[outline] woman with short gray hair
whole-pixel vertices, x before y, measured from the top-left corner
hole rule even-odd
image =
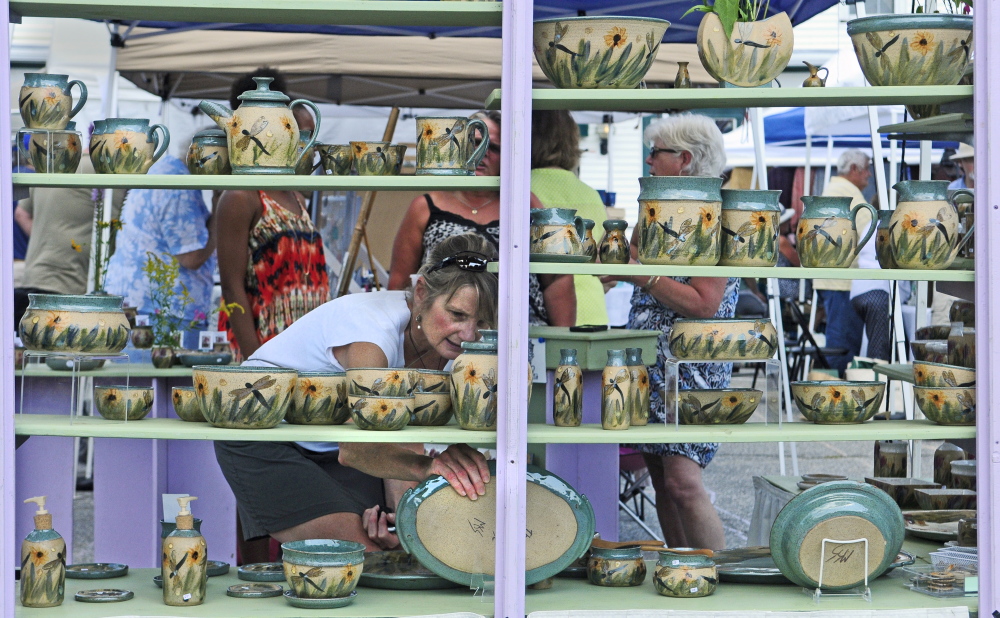
[[[721,176],[725,167],[726,159],[722,134],[714,120],[706,116],[693,114],[682,114],[674,116],[670,116],[651,123],[645,130],[643,135],[644,143],[652,149],[646,163],[652,166],[652,160],[662,153],[675,157],[677,169],[669,173],[662,173],[657,175]]]

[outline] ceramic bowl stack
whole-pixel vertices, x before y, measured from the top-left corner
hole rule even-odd
[[[348,405],[355,423],[360,429],[381,431],[402,429],[411,422],[415,405],[415,393],[420,383],[420,376],[416,370],[391,368],[356,368],[347,370],[347,383]]]
[[[418,370],[419,378],[413,394],[414,399],[411,419],[409,424],[417,426],[439,426],[447,424],[453,417],[451,396],[448,381],[451,375],[448,371],[425,370]]]
[[[323,539],[313,539],[283,543],[281,547],[285,577],[290,587],[284,594],[288,602],[295,607],[308,608],[334,608],[346,606],[354,600],[356,587],[364,568],[365,549],[362,544],[350,541]]]
[[[883,399],[886,384],[878,381],[832,381],[797,381],[790,384],[792,397],[800,411],[806,419],[818,424],[853,424],[862,423],[872,418],[877,411]]]

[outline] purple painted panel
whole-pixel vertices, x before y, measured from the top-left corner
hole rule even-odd
[[[0,556],[7,557],[20,549],[20,539],[13,538],[15,515],[15,488],[12,482],[15,462],[14,447],[14,376],[13,347],[10,336],[13,323],[13,248],[6,235],[0,245],[0,325],[0,432],[0,474],[4,480],[0,496],[0,524],[4,533],[0,536]],[[16,587],[13,567],[9,560],[0,558],[0,607],[4,616],[14,616]],[[9,67],[10,57],[10,9],[8,0],[0,0],[0,66]],[[1,148],[0,153],[0,204],[12,205],[11,148]],[[12,207],[0,208],[0,231],[12,230],[14,225]],[[11,102],[9,70],[6,79],[0,80],[0,100]],[[0,115],[0,135],[11,136],[11,119],[9,113]]]

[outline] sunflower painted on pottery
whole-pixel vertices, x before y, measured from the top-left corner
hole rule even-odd
[[[709,228],[713,226],[715,222],[714,214],[711,209],[705,208],[700,208],[700,216],[703,229],[704,228]]]
[[[934,48],[934,36],[932,32],[926,31],[915,33],[913,40],[910,43],[911,50],[924,56],[925,56]]]
[[[610,48],[621,47],[627,42],[627,32],[625,28],[614,26],[604,37],[605,42]]]
[[[116,131],[112,140],[112,144],[115,149],[120,151],[125,150],[131,149],[131,145],[129,141],[128,137],[126,133],[121,131]]]
[[[765,42],[768,47],[776,47],[781,45],[782,39],[780,31],[776,28],[772,28],[766,33],[765,38]]]
[[[836,405],[844,401],[844,393],[840,387],[831,387],[828,391],[830,398],[832,404]]]
[[[770,218],[768,212],[758,211],[752,213],[750,220],[754,227],[758,231],[763,230],[769,222]]]
[[[657,222],[661,213],[661,207],[654,202],[647,202],[643,207],[643,212],[644,212],[647,225],[652,225]]]

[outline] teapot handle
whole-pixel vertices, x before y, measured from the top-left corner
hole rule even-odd
[[[315,127],[309,141],[295,159],[291,167],[297,167],[302,157],[313,148],[317,140],[319,134],[321,123],[321,115],[319,110],[315,104],[310,101],[303,99],[296,99],[289,104],[289,110],[296,105],[304,105],[312,109],[315,116]]]
[[[82,108],[87,101],[88,95],[88,91],[86,86],[81,80],[71,80],[67,86],[67,92],[75,85],[79,86],[80,94],[79,99],[76,105],[70,110],[69,118],[73,118]]]
[[[483,120],[476,118],[469,121],[466,128],[467,134],[467,139],[471,142],[475,136],[475,129],[479,129],[483,136],[482,140],[466,162],[466,167],[470,174],[474,174],[475,170],[481,162],[484,157],[489,146],[489,134],[487,125]]]
[[[878,212],[873,205],[862,203],[855,206],[851,211],[851,218],[856,229],[857,225],[856,221],[858,213],[862,208],[866,208],[871,214],[871,222],[867,232],[861,241],[860,239],[853,255],[857,256],[860,252],[863,246],[869,241],[876,230],[878,222]]]
[[[150,127],[149,135],[151,139],[158,143],[151,162],[155,163],[164,154],[170,142],[170,136],[169,131],[163,124],[155,124]],[[162,133],[163,137],[162,139],[157,138],[155,133],[158,129]]]

